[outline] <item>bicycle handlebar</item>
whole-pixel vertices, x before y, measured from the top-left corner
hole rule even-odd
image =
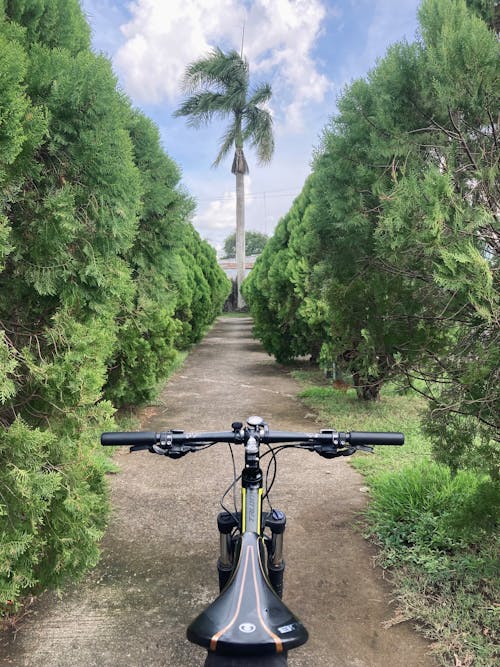
[[[332,430],[324,430],[319,433],[272,431],[265,429],[258,431],[243,429],[230,431],[186,433],[174,430],[163,432],[110,432],[101,434],[101,444],[105,446],[132,446],[138,449],[145,449],[158,445],[190,445],[194,447],[206,445],[210,443],[221,442],[233,444],[245,444],[252,435],[257,435],[260,442],[266,444],[283,444],[287,443],[301,445],[307,448],[312,448],[316,445],[330,445],[340,448],[348,446],[355,447],[378,445],[404,445],[404,434],[397,432],[355,432],[345,433]]]
[[[359,445],[363,444],[368,445],[383,445],[398,446],[404,444],[404,435],[399,432],[356,432],[354,431],[349,433],[349,443],[352,445]]]
[[[107,446],[120,446],[127,445],[132,446],[138,444],[143,444],[151,446],[157,442],[156,438],[158,434],[155,432],[106,432],[101,435],[101,444]]]

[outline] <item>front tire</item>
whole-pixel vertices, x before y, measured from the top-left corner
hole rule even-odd
[[[287,667],[288,663],[286,654],[265,656],[228,656],[218,655],[214,653],[208,652],[204,667]]]

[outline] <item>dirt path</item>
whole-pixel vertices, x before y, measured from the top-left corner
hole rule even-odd
[[[218,544],[215,520],[221,490],[232,480],[232,468],[226,446],[219,446],[175,462],[145,453],[129,454],[122,449],[116,457],[122,472],[112,478],[113,517],[103,544],[103,557],[97,569],[82,583],[65,592],[61,599],[50,593],[40,599],[16,636],[0,636],[0,664],[30,667],[138,667],[195,667],[202,664],[202,652],[185,640],[185,625],[215,596],[217,584],[215,566]],[[310,642],[290,654],[290,667],[411,667],[436,665],[426,653],[428,645],[407,623],[383,630],[383,622],[391,618],[391,591],[378,569],[372,567],[374,552],[352,526],[367,497],[359,491],[364,481],[345,461],[327,461],[310,453],[290,450],[280,454],[278,479],[272,497],[273,505],[287,512],[285,601],[309,628]],[[318,429],[296,397],[297,385],[285,370],[276,365],[251,337],[251,320],[221,318],[162,393],[160,404],[145,411],[144,430],[159,430],[166,427],[206,430],[229,428],[232,421],[254,414],[262,415],[273,427],[288,430]],[[303,487],[297,488],[299,471],[303,476]]]

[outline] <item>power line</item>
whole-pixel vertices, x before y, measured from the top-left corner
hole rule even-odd
[[[294,196],[300,194],[301,189],[283,189],[285,190],[265,191],[245,194],[245,199],[256,199],[260,198],[264,200],[267,198],[277,198]],[[219,197],[203,198],[195,198],[197,202],[211,202],[220,201],[218,202],[232,201],[236,196],[235,192],[227,195]]]

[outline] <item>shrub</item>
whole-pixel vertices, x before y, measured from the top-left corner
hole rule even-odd
[[[104,454],[96,454],[97,432],[96,423],[110,416],[110,406],[101,405],[94,416],[94,428],[88,430],[84,438],[79,439],[66,434],[31,428],[19,418],[7,431],[0,431],[0,456],[5,464],[0,467],[0,613],[15,611],[28,591],[35,592],[62,584],[68,577],[76,578],[97,562],[99,556],[98,541],[102,535],[107,511],[104,473],[111,466]]]
[[[385,566],[394,566],[394,580],[404,615],[425,623],[425,633],[434,640],[436,650],[448,664],[450,659],[464,660],[462,664],[493,665],[495,646],[495,602],[498,598],[498,542],[495,533],[500,507],[500,485],[471,471],[460,471],[454,476],[446,466],[426,463],[394,472],[383,473],[372,480],[373,500],[367,511],[371,532],[382,546],[381,561]]]

